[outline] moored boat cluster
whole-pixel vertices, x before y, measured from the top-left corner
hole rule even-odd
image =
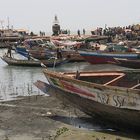
[[[136,26],[130,26],[126,28],[107,28],[105,29],[99,28],[96,30],[91,32],[91,35],[86,35],[84,30],[83,34],[72,35],[68,32],[62,35],[58,26],[53,28],[54,32],[53,36],[46,36],[41,33],[40,36],[27,36],[23,39],[21,39],[10,37],[11,40],[15,39],[14,41],[8,42],[10,41],[4,42],[5,46],[7,49],[7,53],[2,56],[2,60],[6,62],[9,65],[18,66],[43,67],[47,68],[43,72],[49,83],[45,83],[41,81],[36,81],[35,85],[44,92],[57,97],[61,97],[58,99],[64,99],[68,101],[78,108],[86,113],[91,116],[98,117],[102,120],[105,120],[105,122],[113,124],[115,128],[119,127],[131,129],[135,131],[139,131],[140,125],[140,71],[135,69],[140,69],[140,52],[139,50],[140,46],[139,37],[140,27]],[[132,68],[128,70],[118,71],[107,71],[101,70],[100,72],[95,70],[82,72],[78,70],[74,72],[57,72],[49,70],[48,71],[48,67],[54,67],[62,65],[65,66],[66,63],[80,62],[82,61],[87,62],[91,65],[103,64],[109,64],[122,66]],[[17,53],[25,57],[24,59],[14,57],[16,53]],[[50,90],[55,90],[58,92],[50,92]],[[4,38],[6,41],[7,37]]]

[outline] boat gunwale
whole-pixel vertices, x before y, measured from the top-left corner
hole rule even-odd
[[[114,52],[100,51],[79,51],[77,52],[81,55],[89,53],[88,54],[88,55],[97,54],[105,55],[112,54],[122,54],[135,55],[133,54],[137,55],[140,55],[140,52],[130,52],[132,53],[128,52],[120,52],[114,51]]]
[[[119,91],[120,92],[124,92],[124,95],[127,96],[131,96],[133,92],[133,94],[135,94],[140,95],[140,90],[138,89],[134,89],[123,87],[121,87],[106,85],[94,83],[91,83],[89,82],[76,79],[75,78],[71,76],[72,77],[65,75],[67,73],[63,72],[65,73],[61,72],[56,72],[45,69],[44,71],[43,69],[44,74],[46,74],[50,76],[58,79],[59,78],[61,80],[65,80],[69,82],[73,82],[77,84],[81,83],[80,84],[80,85],[89,87],[90,88],[95,88],[99,89],[100,88],[102,90],[114,90],[115,92]],[[115,71],[119,73],[122,71]],[[112,72],[110,71],[104,71],[107,72]],[[91,73],[93,72],[88,72]]]
[[[26,62],[29,64],[35,63],[33,64],[40,64],[38,63],[42,64],[41,63],[40,61],[32,60],[23,60],[25,59],[22,60],[10,57],[2,57],[0,58],[9,64],[13,63],[18,64],[19,63],[26,64]]]

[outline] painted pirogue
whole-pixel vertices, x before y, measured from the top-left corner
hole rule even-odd
[[[55,59],[55,58],[43,60],[38,60],[32,59],[28,60],[24,59],[18,59],[6,56],[4,56],[0,58],[9,65],[16,66],[26,66],[30,67],[28,66],[33,67],[55,67],[68,62],[70,60],[66,59]]]
[[[138,59],[140,55],[139,54],[139,53],[122,52],[102,52],[98,51],[100,52],[96,51],[78,51],[80,54],[85,60],[91,64],[104,64],[112,62],[116,62],[115,58],[128,59],[132,59],[130,60],[137,59]]]
[[[136,69],[140,69],[140,59],[131,59],[133,60],[129,59],[125,59],[115,58],[116,62],[115,63],[111,63],[113,64],[125,67],[130,68]]]
[[[109,71],[77,72],[66,73],[50,71],[46,69],[44,73],[49,83],[49,84],[38,81],[34,84],[44,92],[53,95],[62,100],[64,99],[73,105],[89,115],[98,119],[99,120],[103,120],[105,123],[113,125],[113,127],[121,129],[125,128],[136,131],[140,132],[140,82],[139,84],[140,76],[140,71],[134,71],[130,70],[124,71]]]

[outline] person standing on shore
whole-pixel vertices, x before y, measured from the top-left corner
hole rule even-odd
[[[85,29],[83,29],[83,35],[85,35]]]
[[[8,51],[7,52],[7,56],[12,57],[11,53],[12,49],[12,48],[9,42],[7,42]]]
[[[62,59],[62,55],[61,48],[57,48],[57,57],[58,59]]]
[[[80,38],[80,30],[78,29],[77,33]]]

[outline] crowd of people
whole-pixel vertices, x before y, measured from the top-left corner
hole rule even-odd
[[[140,25],[138,24],[136,25],[131,25],[124,27],[119,27],[121,26],[117,27],[105,27],[104,29],[102,28],[98,28],[95,30],[91,31],[92,35],[97,35],[101,36],[103,35],[111,37],[114,39],[115,38],[119,39],[120,37],[120,40],[126,39],[127,40],[133,40],[137,38],[139,35],[140,37]]]

